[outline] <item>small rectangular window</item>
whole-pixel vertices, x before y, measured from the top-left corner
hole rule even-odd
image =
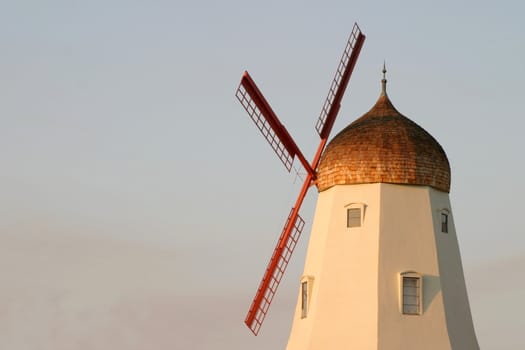
[[[305,281],[301,283],[301,296],[302,294],[301,301],[301,318],[305,318],[307,317],[308,307],[308,283],[309,282]]]
[[[402,304],[402,308],[403,314],[408,314],[415,315],[420,314],[420,307],[421,277],[405,277],[405,275],[402,279],[402,291],[403,295]]]
[[[360,227],[361,225],[361,208],[351,208],[347,209],[347,227]]]
[[[441,232],[446,233],[448,233],[448,214],[444,213],[442,213],[441,216]]]

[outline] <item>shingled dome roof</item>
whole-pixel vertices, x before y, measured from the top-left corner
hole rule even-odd
[[[448,193],[450,189],[450,166],[446,155],[442,147],[431,135],[418,125],[397,111],[386,94],[386,79],[383,79],[381,96],[371,110],[342,130],[327,146],[319,164],[317,176],[317,186],[319,191],[323,191],[337,185],[376,183],[386,183],[429,186]]]

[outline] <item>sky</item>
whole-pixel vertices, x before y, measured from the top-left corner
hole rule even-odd
[[[307,158],[312,159],[318,141],[314,126],[353,24],[356,20],[367,37],[333,130],[333,134],[369,110],[379,96],[382,63],[386,60],[389,96],[398,110],[430,132],[446,150],[452,169],[451,200],[475,327],[481,349],[513,350],[522,347],[525,282],[520,277],[525,269],[525,238],[523,224],[525,124],[522,104],[525,76],[525,5],[519,1],[399,1],[395,2],[359,1],[90,1],[20,1],[0,3],[0,194],[0,349],[282,349],[286,348],[317,192],[311,190],[300,213],[307,225],[263,327],[257,338],[243,325],[244,317],[302,180],[294,172],[287,173],[233,96],[243,71],[248,70]]]

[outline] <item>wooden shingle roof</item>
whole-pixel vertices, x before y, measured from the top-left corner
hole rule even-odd
[[[429,186],[445,192],[450,192],[450,167],[446,154],[438,142],[427,132],[414,122],[397,111],[387,96],[385,89],[386,80],[383,81],[383,92],[372,109],[341,131],[327,146],[319,164],[316,184],[320,192],[337,185],[373,183],[387,183]]]

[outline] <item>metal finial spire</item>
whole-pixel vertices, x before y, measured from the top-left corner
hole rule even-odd
[[[382,72],[383,74],[383,78],[381,82],[382,84],[382,88],[381,95],[386,95],[386,82],[387,84],[386,75],[387,70],[386,69],[386,64],[384,60]]]

